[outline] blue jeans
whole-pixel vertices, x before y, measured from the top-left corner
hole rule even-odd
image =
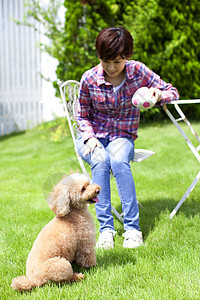
[[[135,186],[129,162],[134,159],[134,142],[127,138],[117,138],[111,141],[109,139],[109,135],[105,138],[99,138],[102,148],[96,147],[94,151],[85,156],[84,153],[88,146],[83,143],[81,135],[79,135],[76,141],[78,152],[84,161],[91,165],[92,177],[92,182],[101,185],[101,191],[98,197],[100,202],[95,204],[97,218],[100,223],[100,232],[109,229],[114,230],[114,222],[111,210],[110,180],[110,171],[111,169],[115,178],[124,216],[124,230],[135,229],[140,230],[139,223],[139,211],[136,196]]]

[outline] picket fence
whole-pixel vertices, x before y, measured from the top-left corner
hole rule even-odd
[[[20,20],[22,20],[24,13],[24,0],[0,0],[0,136],[5,135],[15,131],[21,131],[39,124],[42,120],[42,106],[41,102],[42,92],[42,80],[40,75],[41,69],[41,55],[40,50],[36,45],[40,38],[39,33],[32,28],[27,26],[17,25],[13,18]]]

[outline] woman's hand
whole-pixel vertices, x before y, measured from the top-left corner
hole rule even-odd
[[[151,95],[151,97],[155,97],[156,102],[159,102],[161,99],[161,95],[162,91],[156,88],[150,87],[152,88],[149,88]]]
[[[96,147],[100,147],[101,149],[101,144],[97,138],[93,137],[89,139],[88,140],[86,143],[86,149],[84,153],[84,157],[85,156],[91,152],[93,152],[95,148]]]

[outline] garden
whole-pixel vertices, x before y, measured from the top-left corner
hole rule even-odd
[[[96,249],[97,266],[86,270],[73,264],[74,271],[84,273],[84,279],[78,282],[68,283],[49,283],[26,292],[19,292],[11,289],[12,278],[25,274],[27,258],[34,241],[41,230],[54,216],[46,201],[46,195],[53,183],[60,177],[81,171],[75,153],[72,138],[65,118],[57,119],[27,130],[0,137],[0,267],[0,300],[29,299],[33,300],[48,299],[69,299],[78,300],[101,299],[184,300],[200,299],[199,287],[200,283],[200,186],[199,182],[174,217],[170,219],[170,214],[190,185],[199,171],[199,164],[181,135],[162,109],[156,108],[142,113],[139,135],[134,147],[153,150],[156,154],[139,163],[134,162],[131,166],[136,188],[140,214],[140,225],[144,238],[144,245],[135,249],[123,249],[123,224],[115,218],[116,233],[114,249]],[[23,21],[14,20],[42,31],[49,42],[45,44],[40,43],[41,49],[58,61],[56,72],[57,78],[63,81],[73,79],[80,81],[83,72],[99,63],[94,44],[98,33],[105,27],[116,26],[123,26],[130,31],[134,40],[134,53],[132,59],[140,61],[178,89],[181,99],[198,99],[200,91],[199,79],[200,75],[200,49],[199,45],[200,15],[199,0],[181,0],[176,1],[144,0],[131,1],[125,0],[77,0],[73,1],[49,0],[47,6],[42,6],[42,1],[27,1]],[[200,134],[200,104],[195,106],[186,105],[184,111],[191,120],[197,133]],[[112,205],[121,212],[121,206],[114,177],[111,182]],[[88,207],[95,223],[96,241],[99,235],[99,224],[97,220],[94,205]],[[58,14],[61,5],[65,10],[64,22],[59,21]],[[56,96],[60,96],[56,81],[54,84]],[[185,132],[190,133],[184,121],[182,125]],[[196,143],[195,137],[191,136],[191,141]]]
[[[0,172],[1,209],[0,214],[0,262],[1,266],[0,299],[6,299],[121,299],[199,299],[200,237],[199,233],[200,219],[199,209],[200,205],[199,200],[200,188],[199,183],[174,217],[170,220],[169,215],[195,177],[199,169],[198,163],[175,126],[169,121],[164,120],[161,122],[157,122],[141,124],[136,147],[155,151],[155,155],[140,163],[132,163],[132,170],[135,181],[138,199],[141,204],[140,209],[140,225],[144,235],[144,245],[136,249],[123,249],[123,225],[115,218],[116,236],[114,249],[106,250],[97,250],[97,267],[85,270],[73,265],[74,269],[85,274],[84,280],[75,283],[65,284],[50,283],[41,287],[28,292],[19,292],[12,290],[11,285],[12,278],[25,274],[26,260],[34,241],[41,230],[54,216],[53,212],[49,209],[44,195],[45,185],[54,174],[68,174],[81,171],[77,162],[71,137],[68,128],[60,143],[51,139],[57,125],[56,122],[44,124],[38,128],[0,138],[1,167]],[[119,211],[121,207],[114,179],[112,179],[112,203]],[[99,226],[95,213],[95,207],[90,204],[89,209],[95,222],[97,239]],[[198,133],[200,129],[199,122],[195,122],[194,127]]]

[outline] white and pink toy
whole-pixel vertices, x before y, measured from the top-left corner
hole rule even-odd
[[[156,97],[152,95],[152,94],[149,89],[150,88],[145,87],[141,87],[135,92],[132,98],[132,104],[136,107],[140,109],[149,109],[153,107],[155,105],[156,101]]]

